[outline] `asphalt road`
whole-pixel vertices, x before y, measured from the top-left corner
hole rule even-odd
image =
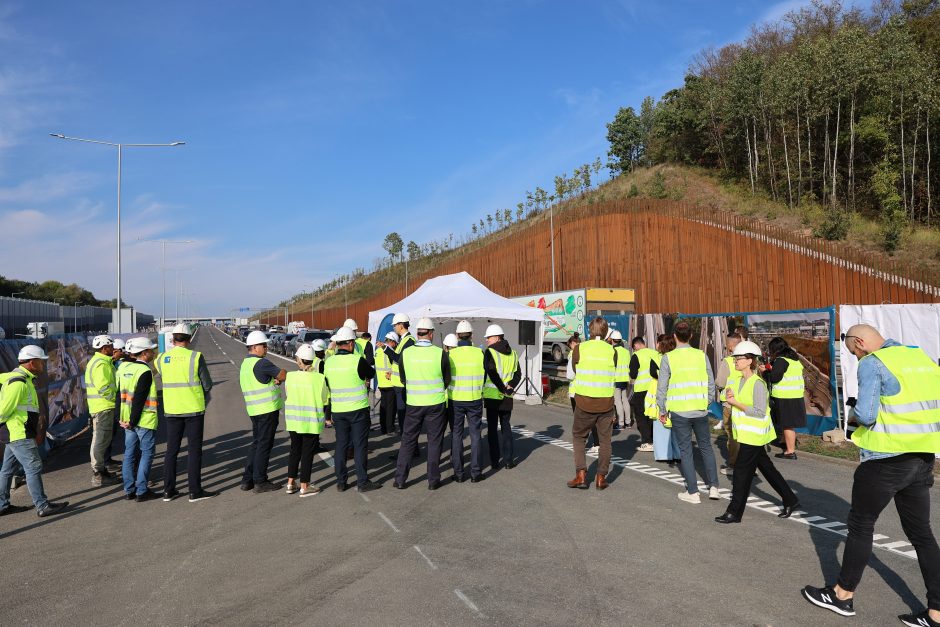
[[[568,490],[563,483],[573,475],[572,454],[563,447],[570,441],[571,413],[561,408],[516,406],[517,468],[490,473],[482,483],[447,483],[435,493],[427,490],[423,464],[414,468],[407,491],[391,488],[396,438],[372,432],[370,474],[385,487],[365,495],[336,492],[332,470],[323,459],[314,464],[314,480],[325,491],[305,500],[279,492],[258,495],[237,490],[249,439],[249,423],[238,388],[238,366],[246,352],[244,346],[215,329],[203,329],[194,346],[205,353],[216,386],[207,412],[203,477],[205,488],[223,491],[217,498],[192,504],[185,498],[185,455],[179,479],[184,496],[171,502],[126,502],[120,487],[92,489],[85,438],[49,459],[45,476],[47,495],[73,503],[65,515],[40,520],[31,512],[0,518],[3,584],[0,624],[131,624],[568,625],[783,625],[896,625],[896,614],[922,607],[925,588],[892,507],[879,520],[874,556],[856,598],[857,618],[848,620],[809,605],[798,593],[802,585],[833,581],[839,569],[853,466],[805,456],[778,465],[801,499],[804,513],[790,520],[777,519],[772,508],[777,498],[759,482],[742,525],[721,526],[711,519],[724,511],[726,501],[706,501],[696,506],[677,501],[676,476],[638,452],[635,430],[615,436],[616,463],[607,492]],[[288,438],[279,430],[271,464],[273,480],[285,479]],[[162,443],[151,476],[162,478]],[[23,487],[14,493],[13,503],[29,504]],[[332,450],[332,430],[323,439]]]

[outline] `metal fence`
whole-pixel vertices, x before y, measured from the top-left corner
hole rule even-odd
[[[50,302],[0,296],[0,325],[4,330],[8,339],[29,334],[26,325],[30,322],[62,322],[66,333],[85,333],[106,332],[112,320],[112,309],[108,308],[88,305],[63,305]],[[153,325],[154,318],[146,314],[136,313],[138,329]]]

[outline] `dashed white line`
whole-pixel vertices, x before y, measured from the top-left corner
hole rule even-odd
[[[230,359],[229,362],[230,360],[230,362],[233,366],[236,365],[234,361]]]
[[[328,465],[328,466],[333,467],[335,466],[333,458],[331,454],[327,452],[321,452],[316,455]]]
[[[484,618],[484,616],[475,603],[471,600],[463,593],[459,589],[455,589],[454,591],[457,597],[479,618]]]
[[[437,570],[438,567],[433,563],[430,559],[421,549],[418,545],[413,545],[413,547],[421,556],[427,563],[432,570]]]
[[[378,516],[396,533],[400,533],[400,531],[394,524],[385,514],[381,512],[377,512]]]

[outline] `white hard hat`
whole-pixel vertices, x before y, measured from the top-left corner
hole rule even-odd
[[[392,323],[394,325],[400,323],[410,323],[410,319],[408,315],[403,313],[397,313],[393,316]]]
[[[312,349],[315,351],[325,351],[327,348],[327,343],[322,339],[315,339],[312,343]]]
[[[418,322],[416,328],[419,330],[434,330],[434,324],[431,319],[426,317],[422,317]]]
[[[390,331],[385,335],[385,339],[390,341],[399,342],[400,338],[398,334],[394,331]]]
[[[311,361],[315,358],[315,350],[313,346],[307,344],[303,344],[298,347],[295,353],[295,357],[302,360]]]
[[[344,326],[353,330],[354,331],[358,331],[358,326],[354,319],[350,318],[346,319],[342,326]]]
[[[615,341],[620,341],[624,338],[622,338],[622,334],[617,330],[612,330],[610,334],[610,339],[617,340]]]
[[[95,336],[92,341],[92,347],[95,349],[99,349],[105,346],[113,345],[113,341],[111,337],[103,334]]]
[[[735,348],[733,352],[734,356],[752,355],[761,356],[762,352],[760,348],[756,343],[749,341],[741,341]]]
[[[117,338],[113,340],[113,346],[115,350],[121,350],[125,349],[126,344],[124,340],[119,338]]]
[[[465,320],[461,320],[458,324],[456,329],[456,333],[460,334],[461,333],[473,333],[473,328],[469,321]]]
[[[191,329],[189,325],[185,323],[179,323],[173,327],[172,332],[174,334],[180,334],[191,335]]]
[[[332,341],[337,343],[344,342],[352,341],[356,339],[356,334],[353,330],[348,327],[343,326],[337,330],[335,334],[331,338]]]
[[[46,360],[49,358],[41,347],[34,345],[27,345],[20,350],[18,356],[18,361],[26,361],[36,359]]]
[[[487,327],[484,336],[485,337],[501,336],[504,335],[504,331],[500,325],[492,324]]]
[[[250,346],[254,345],[265,344],[268,342],[268,338],[264,332],[256,330],[249,333],[246,339],[246,345]]]
[[[128,340],[126,344],[126,351],[132,354],[137,354],[146,350],[157,348],[157,345],[153,343],[146,337],[135,337]]]
[[[604,339],[606,340],[611,339],[613,331],[611,328],[608,328],[607,332]]]
[[[458,347],[458,339],[456,335],[452,333],[445,336],[443,340],[443,345],[449,347]]]

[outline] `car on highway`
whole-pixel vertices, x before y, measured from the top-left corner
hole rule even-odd
[[[277,352],[276,347],[282,340],[283,334],[275,332],[268,332],[268,349],[272,351]]]
[[[286,347],[289,342],[294,339],[298,335],[295,333],[285,333],[280,335],[278,342],[272,345],[272,350],[277,353],[282,355],[286,355]]]
[[[330,331],[311,329],[303,329],[291,340],[285,344],[284,355],[288,357],[294,357],[297,348],[302,344],[309,344],[318,339],[322,339],[328,343],[332,334]]]

